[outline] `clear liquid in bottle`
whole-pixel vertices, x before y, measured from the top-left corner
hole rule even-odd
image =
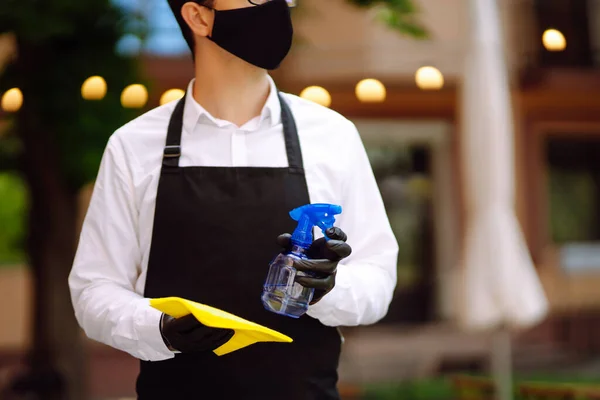
[[[296,270],[293,265],[295,259],[305,259],[307,258],[302,247],[294,246],[291,252],[280,254],[271,262],[268,275],[263,288],[262,301],[265,308],[272,312],[294,318],[298,318],[305,314],[312,299],[314,294],[314,289],[306,288],[295,281],[296,276],[307,276],[304,272]]]

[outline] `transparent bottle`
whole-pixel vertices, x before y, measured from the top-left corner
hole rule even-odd
[[[318,204],[309,204],[290,211],[290,217],[298,223],[291,237],[291,251],[279,254],[270,264],[267,278],[263,286],[262,302],[266,309],[275,313],[295,318],[299,318],[307,311],[314,294],[314,289],[306,288],[296,282],[296,276],[313,276],[295,269],[293,260],[302,259],[307,259],[306,251],[313,244],[313,228],[316,226],[320,228],[326,240],[330,240],[326,235],[327,229],[332,228],[335,221],[335,216],[342,212],[342,207],[338,205],[322,203]]]
[[[294,318],[298,318],[306,312],[314,294],[314,289],[306,288],[295,281],[296,276],[306,276],[304,272],[296,270],[293,265],[295,259],[306,259],[305,250],[302,246],[293,245],[291,252],[279,254],[270,264],[269,272],[263,288],[262,301],[266,309],[272,312],[288,316]]]

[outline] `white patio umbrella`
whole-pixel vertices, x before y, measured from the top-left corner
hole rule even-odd
[[[493,364],[501,399],[511,398],[510,329],[530,327],[540,322],[547,313],[547,301],[528,250],[515,213],[514,178],[513,120],[507,67],[503,47],[499,16],[496,0],[469,0],[470,14],[470,30],[465,62],[462,102],[462,122],[463,126],[462,149],[466,190],[467,218],[467,230],[462,262],[462,305],[459,316],[463,327],[470,330],[496,330],[496,335]]]

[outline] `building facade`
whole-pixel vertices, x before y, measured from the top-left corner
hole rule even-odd
[[[295,14],[297,43],[283,66],[272,74],[281,90],[298,94],[306,87],[316,85],[326,88],[331,96],[331,107],[355,122],[360,131],[370,156],[402,248],[408,253],[400,256],[398,301],[422,310],[408,312],[398,305],[396,317],[392,308],[390,321],[420,322],[452,318],[453,311],[449,272],[457,266],[465,223],[460,151],[461,131],[459,99],[468,33],[466,3],[456,0],[419,0],[420,18],[431,34],[427,41],[402,36],[374,20],[373,13],[355,8],[342,0],[303,0]],[[596,217],[591,205],[598,189],[585,179],[595,167],[574,160],[590,160],[600,129],[600,59],[594,50],[600,43],[600,1],[594,0],[573,2],[557,0],[545,1],[504,0],[499,3],[504,34],[505,51],[511,84],[515,131],[515,166],[517,185],[517,213],[554,313],[600,308],[600,291],[596,290],[596,279],[600,279],[600,258],[595,258],[596,230],[586,225]],[[188,55],[179,57],[145,56],[146,72],[156,85],[151,102],[156,105],[162,92],[173,87],[185,88],[193,72]],[[386,100],[378,103],[361,103],[355,93],[355,85],[364,78],[376,78],[386,86]],[[423,91],[415,83],[415,73],[419,67],[431,65],[442,71],[445,83],[441,90]],[[560,30],[568,42],[564,51],[552,52],[545,49],[542,39],[544,31],[550,27]],[[562,207],[578,209],[587,214],[571,218],[570,224],[563,221],[569,215]]]
[[[299,95],[305,87],[317,85],[326,89],[331,97],[330,107],[355,122],[363,138],[394,230],[400,244],[397,292],[387,317],[374,331],[398,340],[396,358],[407,354],[400,325],[426,329],[431,326],[451,324],[457,314],[456,281],[465,231],[467,206],[464,197],[460,95],[465,53],[468,39],[466,2],[458,0],[417,0],[421,10],[420,19],[430,32],[430,39],[423,41],[401,36],[373,19],[374,13],[353,7],[343,0],[299,0],[299,8],[294,13],[297,44],[281,68],[271,74],[281,90]],[[543,323],[519,338],[533,340],[581,354],[598,354],[600,346],[600,144],[600,0],[499,0],[513,104],[515,136],[516,211],[551,308],[548,317]],[[152,46],[141,56],[146,77],[153,83],[147,108],[158,106],[161,94],[171,88],[185,89],[193,74],[193,66],[172,20],[163,20],[164,8],[157,7]],[[93,364],[95,392],[103,394],[105,380],[128,382],[135,374],[136,364],[111,352],[99,352]],[[362,103],[356,96],[356,84],[369,77],[384,83],[387,94],[384,102]],[[439,90],[422,90],[415,84],[415,72],[422,66],[435,66],[444,76],[444,87]],[[564,51],[552,52],[544,48],[543,34],[549,28],[560,30],[568,42]],[[15,281],[6,287],[19,288],[25,310],[28,303],[27,285],[13,272]],[[7,334],[6,342],[15,347],[23,345],[24,329]],[[118,359],[128,367],[117,373],[109,367]],[[485,354],[484,341],[479,352],[464,346],[467,356]],[[131,41],[122,45],[125,51],[140,51]],[[86,204],[88,192],[82,194],[82,205]],[[357,373],[348,368],[346,377]]]

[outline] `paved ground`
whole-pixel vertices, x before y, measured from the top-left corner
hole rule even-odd
[[[426,377],[441,372],[468,367],[485,365],[491,353],[491,341],[488,335],[467,335],[448,324],[437,324],[418,328],[376,327],[347,330],[340,367],[340,378],[343,383],[357,384],[371,382],[395,382],[408,379]],[[27,348],[28,332],[30,288],[27,280],[21,270],[0,270],[0,358],[0,383],[6,367],[16,364],[19,357],[18,349]],[[92,393],[99,399],[123,399],[134,394],[134,384],[138,369],[138,362],[127,355],[101,345],[90,343],[89,351],[92,355],[88,368]],[[581,365],[577,370],[563,362],[569,358],[558,350],[533,344],[515,350],[515,364],[533,369],[543,364],[552,364],[585,374],[600,376],[600,363]]]
[[[466,358],[480,357],[487,352],[487,343],[485,338],[462,335],[448,326],[438,325],[417,329],[400,329],[372,328],[348,331],[340,367],[340,378],[346,382],[394,381],[415,376],[425,376],[438,367],[441,357],[447,358],[458,357]],[[4,349],[5,356],[0,355],[0,370],[15,361],[15,357],[7,357],[13,350],[27,348],[29,328],[30,286],[24,269],[0,269],[0,354]],[[91,344],[90,351],[95,355],[89,366],[91,379],[90,383],[93,393],[103,396],[119,396],[132,394],[138,367],[137,361],[126,355],[103,346]]]
[[[356,330],[346,335],[340,368],[341,385],[380,382],[394,382],[431,376],[452,368],[459,370],[470,365],[485,367],[491,352],[490,337],[482,335],[465,335],[447,325],[433,325],[417,329],[384,328],[380,327]],[[90,343],[89,350],[92,355],[88,366],[91,392],[96,400],[124,400],[134,395],[134,384],[138,369],[138,361],[125,354],[101,345]],[[547,348],[531,346],[527,348],[522,346],[516,351],[515,358],[516,364],[534,366],[549,362],[562,367],[562,372],[578,373],[594,376],[600,376],[600,363],[587,363],[574,367],[563,362],[560,353],[549,352]],[[6,352],[0,352],[0,379],[2,367],[17,362],[18,354],[11,358]],[[561,368],[554,369],[561,372]]]
[[[488,359],[491,350],[489,337],[485,335],[465,335],[449,325],[440,324],[411,329],[376,327],[357,330],[348,334],[344,346],[340,368],[340,376],[342,380],[356,383],[391,382],[415,378],[423,378],[436,373],[448,363],[465,364],[472,362],[484,363]]]
[[[355,384],[378,382],[391,382],[418,377],[426,377],[438,370],[442,365],[442,360],[453,361],[485,360],[489,354],[489,338],[482,336],[466,336],[447,326],[438,325],[420,329],[406,330],[379,328],[362,329],[347,334],[340,367],[340,379],[342,383]],[[124,395],[133,391],[133,384],[137,370],[137,362],[117,352],[104,348],[103,356],[99,356],[93,366],[92,373],[95,378],[91,381],[94,392],[106,396]],[[111,382],[111,388],[107,388],[107,382]]]
[[[460,359],[481,358],[486,356],[487,346],[485,338],[467,337],[452,332],[448,327],[432,326],[421,330],[375,329],[363,329],[347,333],[340,368],[340,379],[342,383],[357,384],[369,382],[391,382],[416,377],[424,377],[436,370],[442,357],[449,358],[455,357]],[[138,369],[138,361],[125,354],[95,343],[89,343],[90,362],[88,366],[91,391],[97,399],[119,399],[134,395],[134,384]],[[15,353],[10,358],[10,353],[4,352],[4,357],[0,353],[0,369],[17,362],[19,355]]]

